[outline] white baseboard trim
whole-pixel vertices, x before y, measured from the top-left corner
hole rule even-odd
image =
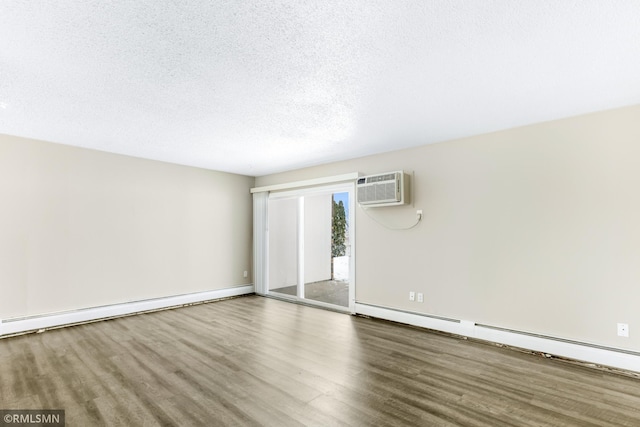
[[[244,285],[229,288],[144,300],[76,310],[71,311],[0,320],[0,336],[17,334],[60,326],[80,323],[121,316],[196,303],[254,293],[254,285]]]
[[[543,353],[559,357],[571,359],[597,365],[631,371],[640,373],[640,353],[621,349],[617,349],[537,335],[483,326],[470,321],[440,318],[383,307],[361,303],[356,303],[356,313],[368,316],[435,330],[490,342],[497,343]]]

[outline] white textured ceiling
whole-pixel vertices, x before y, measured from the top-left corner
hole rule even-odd
[[[232,1],[224,0],[69,0],[33,1],[1,0],[0,5],[0,132],[135,156],[255,176],[295,168],[440,141],[589,112],[640,103],[640,0],[381,0]]]

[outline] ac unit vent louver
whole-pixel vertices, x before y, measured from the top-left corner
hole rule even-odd
[[[358,178],[357,183],[357,200],[360,205],[370,207],[400,205],[408,203],[406,187],[408,180],[405,174],[401,171],[392,172]]]

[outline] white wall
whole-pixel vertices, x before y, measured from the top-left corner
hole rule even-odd
[[[424,221],[411,231],[390,231],[377,224],[357,208],[356,300],[360,302],[452,318],[601,345],[640,351],[640,148],[640,106],[625,108],[540,124],[473,137],[257,178],[257,187],[358,171],[367,174],[398,170],[413,172],[413,206],[375,209],[371,214],[394,227],[413,223],[416,208],[424,210]],[[622,338],[616,335],[616,322],[630,324],[630,338]],[[425,303],[409,302],[408,291],[424,292]]]
[[[0,319],[18,317],[240,286],[251,282],[251,199],[249,191],[254,182],[254,178],[158,162],[9,136],[0,136]],[[249,272],[248,278],[242,277],[245,270]]]

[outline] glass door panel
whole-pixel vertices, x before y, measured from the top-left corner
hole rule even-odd
[[[349,307],[349,258],[347,254],[348,244],[348,193],[327,193],[304,197],[304,249],[304,277],[304,295],[305,299],[343,307]]]

